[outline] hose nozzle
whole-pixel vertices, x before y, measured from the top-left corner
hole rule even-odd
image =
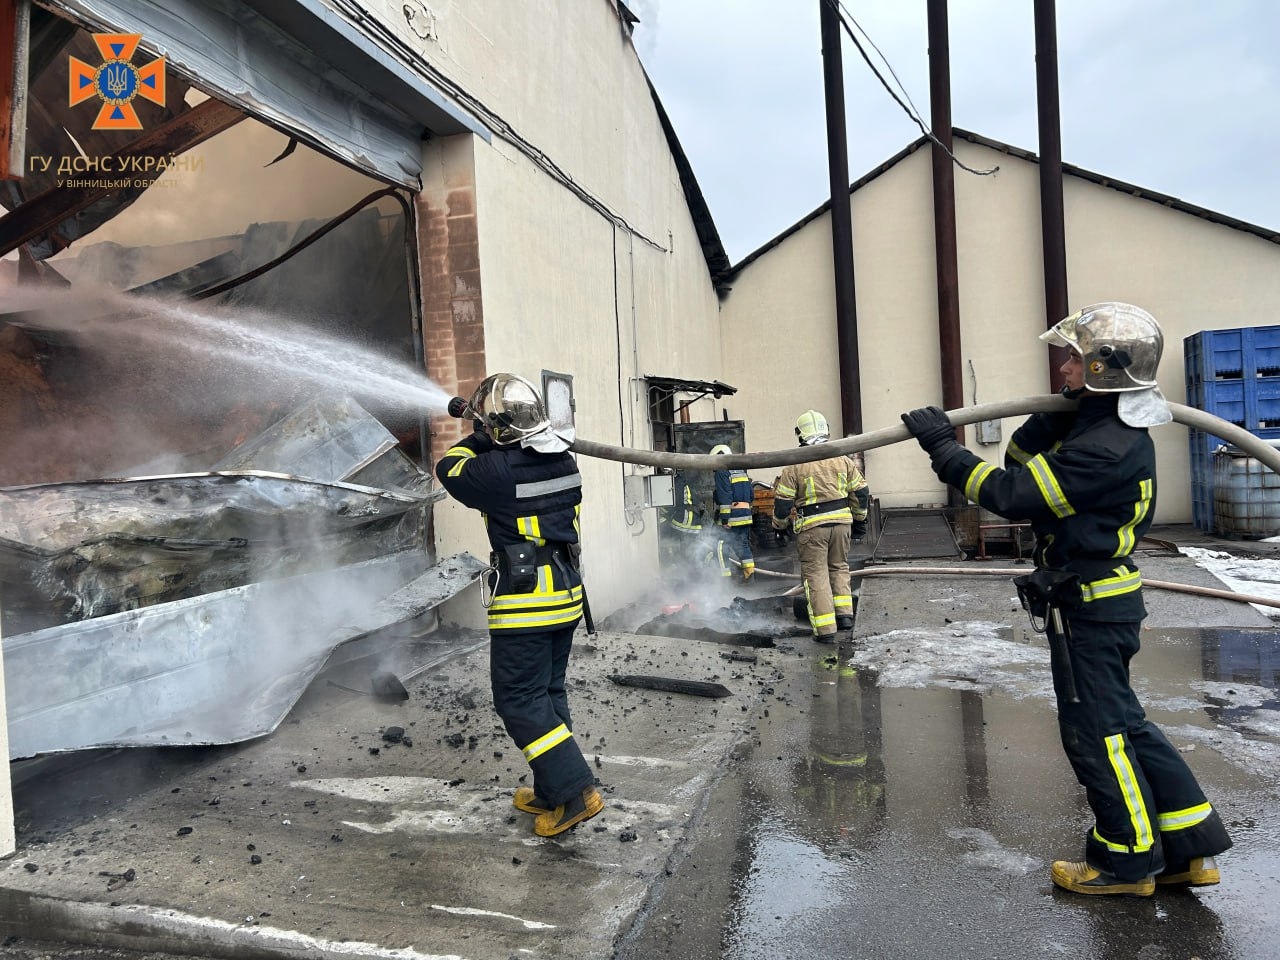
[[[468,406],[468,402],[461,397],[455,396],[449,400],[447,407],[447,411],[450,416],[461,419],[467,415]]]

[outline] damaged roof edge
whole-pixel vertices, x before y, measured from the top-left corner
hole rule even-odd
[[[323,56],[339,70],[437,135],[471,132],[489,143],[493,139],[490,128],[423,77],[389,55],[367,34],[341,15],[317,0],[294,0],[290,3],[281,3],[277,0],[245,0],[247,5]]]
[[[1062,170],[1066,174],[1224,226],[1254,235],[1269,242],[1280,244],[1280,231],[1243,221],[1162,193],[1097,173],[1071,164],[1063,163]],[[721,276],[721,282],[732,280],[747,266],[806,225],[829,211],[831,204],[829,200],[746,256]],[[1039,157],[1034,152],[955,127],[952,136],[1038,165]],[[850,194],[869,183],[930,142],[927,136],[922,135],[886,161],[872,169],[850,185]]]
[[[691,165],[679,141],[669,117],[651,80],[646,71],[644,75],[675,165],[678,173],[685,198],[708,268],[712,284],[718,288],[730,273],[731,264]]]

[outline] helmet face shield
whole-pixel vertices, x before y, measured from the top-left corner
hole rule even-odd
[[[1163,346],[1163,334],[1154,317],[1145,310],[1127,303],[1107,302],[1089,306],[1060,321],[1051,329],[1040,335],[1039,339],[1053,345],[1070,349],[1082,360],[1084,367],[1084,386],[1094,392],[1121,392],[1148,389],[1157,385],[1156,377]]]
[[[485,425],[496,444],[505,445],[516,443],[545,429],[550,425],[541,396],[530,382],[514,374],[501,373],[489,376],[479,385],[468,403],[471,414]]]

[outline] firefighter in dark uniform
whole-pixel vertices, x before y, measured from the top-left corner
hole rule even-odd
[[[1145,616],[1140,574],[1130,555],[1149,527],[1156,498],[1155,453],[1147,428],[1170,421],[1171,415],[1155,381],[1164,337],[1152,315],[1124,303],[1099,303],[1060,321],[1040,339],[1072,351],[1061,369],[1066,380],[1063,394],[1080,400],[1076,412],[1032,415],[1011,437],[1003,470],[980,459],[958,443],[946,413],[935,407],[917,409],[901,417],[926,452],[938,477],[983,507],[1011,520],[1029,520],[1036,535],[1036,571],[1018,588],[1026,607],[1046,619],[1062,743],[1095,817],[1080,861],[1055,861],[1050,869],[1053,884],[1076,893],[1150,895],[1158,884],[1197,886],[1218,884],[1220,876],[1214,857],[1232,845],[1224,825],[1180,754],[1145,713],[1130,685],[1129,662],[1138,651],[1140,623]]]
[[[725,546],[739,563],[743,582],[750,581],[755,572],[755,563],[750,541],[753,513],[754,488],[750,477],[742,470],[723,469],[714,472],[714,499],[716,510],[716,522],[725,530],[717,544],[717,557],[722,577],[729,577],[734,573],[725,554]],[[714,455],[726,455],[732,452],[727,444],[717,444],[709,452]]]
[[[527,380],[503,372],[484,379],[468,402],[456,397],[450,405],[451,414],[476,421],[476,432],[448,450],[434,469],[444,488],[459,502],[482,513],[492,549],[490,573],[486,576],[491,685],[495,709],[533,770],[534,786],[517,788],[513,805],[536,816],[534,830],[540,836],[553,836],[600,812],[603,804],[591,770],[573,736],[565,680],[574,631],[584,612],[584,590],[578,568],[581,478],[565,438],[551,428],[540,394]]]

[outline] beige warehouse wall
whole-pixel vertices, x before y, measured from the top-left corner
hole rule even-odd
[[[1280,315],[1280,247],[1260,237],[1069,175],[1064,188],[1070,301],[1074,308],[1105,299],[1131,300],[1154,312],[1167,334],[1159,381],[1170,400],[1185,402],[1182,339],[1198,331],[1273,323]],[[966,405],[1047,393],[1050,366],[1037,336],[1044,328],[1038,165],[979,144],[957,142],[956,155],[969,167],[1000,170],[988,177],[956,171],[958,259],[964,401]],[[851,195],[864,429],[897,425],[899,412],[915,406],[941,403],[929,155],[919,149]],[[724,306],[726,376],[745,378],[751,366],[749,352],[739,347],[759,330],[770,330],[777,341],[769,384],[745,398],[746,415],[768,441],[759,448],[791,447],[794,413],[815,404],[831,417],[839,414],[829,217],[824,213],[757,259],[731,280],[733,290]],[[945,494],[918,448],[906,442],[867,453],[867,475],[877,496],[889,507],[945,502]],[[1154,430],[1161,484],[1157,522],[1191,521],[1188,443],[1185,427],[1173,425]],[[1000,463],[1005,443],[1022,418],[1001,423],[1001,444],[978,445],[973,427],[965,429],[969,446],[988,459]]]
[[[448,213],[462,189],[473,190],[479,271],[466,277],[468,292],[479,290],[485,371],[511,370],[538,382],[544,369],[573,377],[578,434],[593,440],[649,448],[651,440],[643,376],[655,375],[705,380],[722,379],[718,303],[687,203],[639,62],[609,3],[581,0],[549,9],[495,2],[438,5],[435,38],[418,43],[421,55],[455,80],[573,180],[574,190],[500,129],[489,143],[470,136],[427,141],[419,211]],[[596,617],[632,600],[657,573],[656,511],[625,509],[624,473],[650,471],[582,457],[584,562]],[[463,549],[487,557],[483,528],[474,514],[446,501],[436,507],[436,543],[442,556]],[[461,218],[447,215],[428,231],[423,253],[424,282],[440,282],[436,227],[447,233],[456,250]],[[722,411],[711,400],[700,400],[690,410],[694,419],[716,419]],[[383,5],[379,15],[395,19],[400,5]],[[452,360],[436,361],[444,381]],[[464,366],[460,340],[457,370]]]

